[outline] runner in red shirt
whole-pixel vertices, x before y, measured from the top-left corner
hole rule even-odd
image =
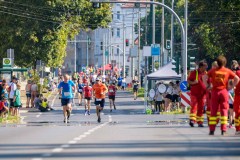
[[[240,135],[240,81],[236,87],[235,92],[234,102],[233,106],[234,104],[235,119],[234,121],[236,129],[236,135]],[[236,74],[240,79],[240,70],[238,70],[237,69]]]
[[[114,106],[114,110],[116,110],[115,101],[115,97],[117,89],[115,85],[115,83],[110,82],[110,84],[108,88],[108,92],[110,107],[110,112],[112,112],[112,104]]]
[[[215,129],[217,122],[217,112],[219,107],[220,107],[221,117],[221,127],[222,135],[225,135],[227,130],[228,112],[229,105],[228,102],[228,97],[229,99],[227,88],[229,79],[233,79],[233,86],[231,87],[235,87],[238,84],[239,80],[238,76],[232,71],[230,69],[226,68],[225,67],[227,61],[225,57],[224,56],[220,56],[217,58],[218,68],[214,69],[212,69],[208,72],[206,77],[203,79],[206,86],[207,86],[207,90],[211,88],[211,85],[207,83],[208,78],[212,79],[212,87],[211,104],[212,102],[211,114],[209,118],[209,126],[210,130],[209,135],[214,135]]]
[[[204,127],[203,124],[204,118],[203,114],[204,106],[204,102],[205,98],[206,88],[202,80],[203,75],[205,75],[207,67],[208,67],[206,62],[201,61],[199,64],[199,69],[190,72],[190,76],[188,78],[188,85],[189,83],[191,87],[190,92],[191,90],[191,97],[190,95],[191,103],[190,116],[190,120],[189,125],[192,127],[194,127],[194,123],[196,122],[198,123],[198,127]]]
[[[93,91],[92,87],[90,86],[90,82],[87,82],[85,87],[83,89],[84,96],[85,102],[85,115],[90,115],[91,102],[93,93],[92,91]]]

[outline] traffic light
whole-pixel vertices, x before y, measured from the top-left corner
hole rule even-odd
[[[172,65],[172,70],[174,70],[178,75],[179,73],[179,66],[180,62],[179,64],[180,61],[179,56],[175,56],[177,57],[173,58],[171,62],[173,66]]]
[[[166,49],[170,50],[171,48],[171,40],[166,40]]]
[[[93,8],[101,8],[101,3],[99,3],[93,2],[92,5]]]
[[[188,63],[187,68],[189,68],[190,72],[191,71],[196,69],[195,57],[192,57],[188,56],[187,65]]]
[[[126,42],[126,46],[129,46],[129,39],[126,39],[125,42]]]
[[[103,50],[103,42],[100,42],[100,49]]]

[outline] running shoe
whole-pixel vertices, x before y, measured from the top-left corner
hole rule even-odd
[[[112,109],[110,109],[110,112],[112,112]]]
[[[198,127],[204,127],[204,125],[202,124],[198,124]]]
[[[98,121],[99,124],[101,122],[101,118],[99,116],[97,121]]]
[[[87,111],[87,114],[90,115],[90,111]]]
[[[64,119],[64,123],[68,123],[68,118],[66,116]]]
[[[88,113],[88,111],[85,111],[85,117]]]

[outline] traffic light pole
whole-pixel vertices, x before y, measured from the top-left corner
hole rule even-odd
[[[176,13],[176,12],[171,9],[171,8],[164,4],[157,2],[143,1],[139,2],[141,1],[120,1],[122,2],[117,1],[113,1],[109,0],[109,1],[100,0],[96,1],[97,0],[93,0],[90,2],[99,3],[134,3],[149,4],[153,4],[163,7],[169,11],[170,13],[174,15],[180,25],[182,41],[182,51],[183,67],[183,71],[182,80],[187,80],[187,49],[186,51],[187,47],[186,38],[185,30],[180,18]],[[186,13],[186,10],[185,11]],[[186,16],[185,17],[186,19]]]

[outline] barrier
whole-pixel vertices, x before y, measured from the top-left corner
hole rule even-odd
[[[190,101],[191,103],[190,98],[190,91],[188,92],[182,92],[180,96],[181,98],[181,106],[189,107],[190,105]]]

